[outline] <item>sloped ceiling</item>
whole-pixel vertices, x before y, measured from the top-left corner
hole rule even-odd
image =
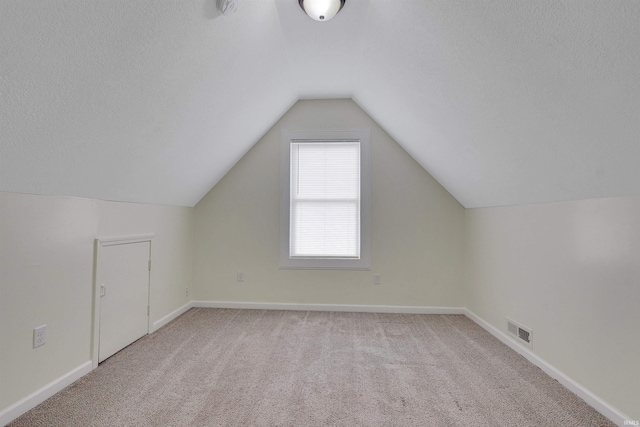
[[[193,206],[299,98],[352,98],[467,208],[640,194],[640,2],[599,0],[518,2],[511,0],[348,0],[342,12],[333,20],[319,24],[305,16],[295,0],[240,0],[240,10],[232,16],[218,16],[214,0],[180,1],[20,0],[0,2],[0,191],[89,197],[110,200]]]

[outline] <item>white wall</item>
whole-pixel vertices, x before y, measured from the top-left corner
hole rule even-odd
[[[47,197],[5,193],[0,193],[0,286],[2,294],[0,305],[0,411],[5,408],[90,359],[91,320],[92,306],[93,242],[98,225],[97,209],[94,201],[85,199]],[[32,350],[32,328],[47,323],[47,345]]]
[[[222,301],[424,306],[462,306],[462,273],[464,208],[351,100],[303,100],[294,105],[196,206],[196,297],[203,300]],[[372,158],[372,271],[283,270],[278,268],[279,240],[280,130],[338,130],[371,128]],[[373,285],[371,273],[381,273],[382,285]],[[245,282],[236,282],[236,271],[245,272]]]
[[[0,193],[0,344],[0,413],[4,409],[89,360],[91,347],[92,302],[94,239],[132,234],[156,234],[152,246],[153,271],[151,277],[152,322],[185,304],[184,288],[192,285],[193,208],[188,208],[108,202],[84,199]],[[47,345],[32,350],[32,328],[47,323]]]
[[[533,329],[533,352],[633,420],[640,419],[640,334],[640,198],[615,198],[557,203],[467,210],[465,225],[465,276],[467,307],[472,311],[502,331],[506,331],[506,316]]]

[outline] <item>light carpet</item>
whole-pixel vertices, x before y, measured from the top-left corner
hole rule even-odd
[[[194,308],[160,330],[143,338],[105,361],[94,371],[11,423],[10,427],[33,426],[450,426],[615,426],[582,400],[464,316],[216,309]]]

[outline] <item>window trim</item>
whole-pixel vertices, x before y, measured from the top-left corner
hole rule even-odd
[[[371,266],[371,154],[370,129],[358,130],[281,130],[280,211],[280,247],[279,266],[283,269],[326,269],[337,270],[341,269],[358,270],[370,270]],[[350,141],[360,141],[360,166],[361,170],[360,199],[360,259],[314,257],[310,258],[289,258],[290,230],[290,146],[292,141],[303,142]]]

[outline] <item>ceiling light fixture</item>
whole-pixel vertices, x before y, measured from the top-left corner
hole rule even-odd
[[[341,10],[345,3],[345,0],[298,0],[300,6],[310,18],[321,22],[330,20]]]

